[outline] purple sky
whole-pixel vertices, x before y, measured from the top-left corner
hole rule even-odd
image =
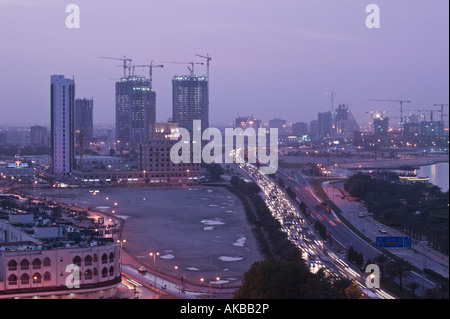
[[[292,122],[317,119],[317,112],[330,110],[330,97],[323,92],[335,90],[335,104],[347,103],[360,124],[369,120],[368,110],[390,109],[392,116],[398,116],[399,105],[395,103],[373,102],[368,99],[403,99],[413,101],[404,108],[432,109],[434,103],[449,103],[449,0],[308,0],[135,0],[131,1],[81,0],[0,0],[0,124],[50,124],[49,83],[51,74],[63,74],[69,77],[75,76],[77,97],[94,97],[94,123],[114,123],[114,79],[121,77],[120,61],[98,59],[99,56],[121,57],[125,55],[141,65],[152,61],[203,61],[194,54],[209,54],[212,58],[210,72],[210,120],[211,124],[232,122],[236,114],[249,115],[253,112],[257,118],[265,120],[279,117]],[[164,68],[154,69],[153,86],[157,94],[157,121],[166,121],[171,115],[171,77],[188,73],[186,65],[166,64]],[[67,29],[65,7],[71,3],[79,5],[81,12],[81,29]],[[380,7],[381,29],[366,29],[366,5],[374,3]],[[196,66],[196,74],[206,74],[206,66]],[[136,69],[137,74],[148,75],[148,69]]]

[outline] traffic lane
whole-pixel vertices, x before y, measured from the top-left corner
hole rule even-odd
[[[405,236],[405,234],[393,228],[387,227],[370,217],[365,208],[359,203],[357,204],[346,199],[336,198],[337,204],[342,209],[346,211],[349,218],[349,222],[353,225],[374,242],[375,242],[377,237],[384,236]],[[426,255],[426,250],[427,248],[422,245],[413,243],[412,246],[415,249],[396,249],[392,252],[396,255],[409,261],[418,268],[429,268],[438,272],[448,273],[448,265]],[[324,188],[328,193],[328,195],[332,194],[329,186]],[[380,229],[384,229],[387,233],[380,233]],[[363,213],[363,217],[360,217],[359,213]]]
[[[282,177],[284,183],[292,189],[296,194],[297,198],[305,202],[308,207],[316,207],[315,212],[317,214],[317,218],[326,221],[330,220],[335,217],[322,208],[317,209],[318,205],[320,208],[320,202],[318,202],[315,196],[311,194],[312,191],[304,178],[299,173],[295,172],[296,178],[287,179]],[[374,258],[381,253],[371,247],[368,243],[355,234],[341,222],[334,222],[335,226],[331,225],[332,237],[342,245],[351,244],[356,251],[363,252],[364,258]]]
[[[282,230],[288,234],[291,239],[303,253],[309,257],[304,258],[306,262],[313,272],[322,267],[333,269],[332,273],[336,272],[337,274],[357,281],[360,286],[364,288],[365,281],[364,276],[361,275],[359,270],[354,265],[348,264],[342,259],[339,256],[337,261],[333,261],[327,257],[330,251],[323,243],[323,241],[311,230],[307,229],[306,234],[303,230],[300,234],[297,228],[282,226]],[[265,181],[265,185],[268,185],[272,189],[266,197],[271,197],[271,195],[276,194],[280,196],[280,200],[284,201],[289,200],[283,192],[275,190],[279,187],[272,181]],[[281,207],[275,205],[269,200],[269,205],[278,216],[283,216],[282,212],[283,204]],[[261,180],[255,177],[248,172],[250,177],[261,186]],[[327,220],[333,224],[327,215],[317,215],[318,217],[323,216],[323,220]],[[301,239],[293,241],[292,238],[297,236]],[[325,210],[322,214],[328,214]],[[290,182],[292,178],[287,177]],[[309,253],[313,253],[313,258]],[[297,207],[294,211],[298,212]],[[338,261],[341,265],[337,264]]]

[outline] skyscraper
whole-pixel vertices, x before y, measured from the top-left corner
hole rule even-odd
[[[57,175],[66,175],[71,173],[74,163],[74,108],[75,84],[73,79],[64,78],[64,75],[51,75],[51,135],[52,157],[52,172]]]
[[[30,127],[30,138],[31,146],[48,146],[48,135],[47,128],[43,126],[35,125],[34,125]]]
[[[373,118],[374,135],[377,136],[387,136],[388,132],[389,124],[389,117],[388,117],[381,116],[374,119]]]
[[[74,131],[83,131],[83,136],[88,138],[93,137],[93,99],[88,99],[84,98],[75,100],[74,119]]]
[[[274,118],[276,119],[269,120],[269,127],[278,129],[278,135],[281,136],[286,134],[286,120],[278,119],[280,118]]]
[[[318,137],[321,138],[329,137],[331,136],[332,128],[332,113],[328,111],[323,113],[318,113]]]
[[[208,91],[207,80],[206,76],[199,76],[191,75],[189,76],[175,76],[172,81],[173,89],[173,121],[180,124],[178,126],[185,128],[192,134],[193,130],[193,120],[201,120],[201,130],[202,132],[209,127]]]
[[[123,77],[116,84],[116,141],[119,149],[137,149],[139,144],[147,141],[149,136],[151,126],[156,120],[156,109],[155,105],[156,99],[156,94],[150,91],[150,85],[149,80],[144,77],[132,75],[134,76]]]
[[[308,133],[307,127],[307,123],[303,122],[297,122],[292,125],[292,134],[296,136],[300,136],[307,135]]]

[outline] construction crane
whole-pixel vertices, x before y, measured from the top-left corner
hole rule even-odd
[[[373,114],[382,115],[380,114],[387,113],[387,111],[377,111],[371,110],[366,112],[366,113],[370,114],[371,118],[371,124],[373,121]]]
[[[244,130],[247,126],[247,125],[252,117],[253,117],[253,112],[248,118],[245,123],[245,124],[242,125],[242,122],[241,125]]]
[[[127,61],[131,63],[132,61],[131,59],[127,58],[125,57],[127,56],[123,56],[123,58],[107,57],[100,57],[98,58],[107,59],[118,60],[123,61],[123,67],[124,73],[124,77],[126,77]]]
[[[390,102],[395,102],[400,103],[400,124],[402,130],[403,128],[403,103],[411,103],[411,101],[407,100],[386,100],[374,99],[370,99],[370,101]]]
[[[206,56],[205,56],[197,54],[196,55],[196,56],[206,59],[207,63],[207,79],[209,84],[209,68],[210,62],[212,59],[209,55],[208,53]]]
[[[194,65],[197,64],[203,65],[205,63],[201,62],[160,62],[158,63],[162,63],[166,64],[164,63],[179,64],[190,64],[192,68],[187,67],[190,71],[191,76],[195,75],[194,74]]]
[[[325,95],[331,95],[331,113],[333,114],[334,95],[337,93],[333,91],[329,92],[324,92]]]
[[[440,110],[426,110],[417,109],[413,110],[408,110],[404,112],[409,112],[410,114],[415,113],[430,113],[430,121],[432,121],[434,120],[433,116],[433,112],[440,112]],[[424,115],[419,115],[422,117],[426,119],[426,116]]]
[[[210,80],[209,73],[209,68],[210,62],[212,59],[208,54],[205,56],[197,54],[195,55],[197,56],[206,59],[207,67],[207,93],[207,106],[209,110],[209,84]]]
[[[136,67],[148,67],[149,69],[149,81],[150,91],[152,91],[152,73],[153,68],[158,68],[158,67],[162,68],[165,66],[161,64],[160,64],[154,65],[152,60],[151,63],[146,65],[134,65],[133,68]]]

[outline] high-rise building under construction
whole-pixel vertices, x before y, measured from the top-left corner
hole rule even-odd
[[[188,75],[190,76],[175,76],[172,81],[173,95],[173,122],[178,123],[180,127],[187,129],[191,134],[193,131],[193,120],[201,120],[201,129],[202,133],[209,125],[208,87],[207,78],[204,76]]]
[[[142,76],[134,76],[123,77],[116,84],[116,145],[118,149],[137,149],[140,143],[148,141],[151,126],[156,120],[156,93],[150,91],[150,84],[149,80]]]

